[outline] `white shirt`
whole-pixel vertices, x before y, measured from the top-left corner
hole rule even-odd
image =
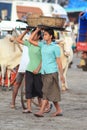
[[[27,65],[29,61],[28,52],[28,48],[25,46],[23,46],[23,51],[21,59],[20,64],[18,71],[19,72],[25,73],[24,72],[26,71]]]

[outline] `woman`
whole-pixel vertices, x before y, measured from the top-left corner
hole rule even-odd
[[[65,78],[64,80],[62,65],[60,57],[60,50],[59,46],[55,44],[54,39],[54,33],[53,29],[47,28],[44,29],[43,40],[44,41],[39,41],[39,42],[34,40],[34,38],[40,30],[38,27],[32,34],[29,38],[29,42],[36,46],[39,46],[41,48],[42,60],[42,66],[41,71],[42,75],[43,87],[43,99],[41,109],[40,108],[39,112],[35,113],[34,115],[38,117],[43,117],[44,111],[46,105],[48,100],[53,102],[54,106],[55,106],[56,110],[52,115],[53,116],[60,116],[62,115],[62,111],[58,102],[61,100],[60,90],[58,76],[58,71],[60,74],[60,78],[63,83],[65,83]]]
[[[37,96],[40,100],[42,97],[42,83],[40,70],[41,68],[41,52],[40,47],[35,47],[35,46],[30,44],[28,40],[25,40],[24,42],[23,38],[27,32],[29,32],[28,28],[27,30],[25,30],[22,34],[18,36],[16,40],[17,40],[17,42],[24,45],[28,47],[28,55],[30,60],[27,66],[25,74],[25,83],[27,103],[27,109],[23,110],[23,113],[30,113],[32,112],[31,107],[31,100],[32,98]],[[36,41],[40,40],[41,36],[41,32],[39,30],[36,36],[35,34],[34,40]],[[26,57],[25,58],[26,60]]]

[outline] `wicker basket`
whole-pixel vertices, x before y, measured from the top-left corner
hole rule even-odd
[[[41,16],[41,20],[40,21],[42,25],[51,26],[51,27],[54,26],[62,28],[64,25],[66,19],[58,17],[46,17],[48,16],[44,17],[46,16]]]
[[[33,15],[28,15],[27,20],[29,26],[34,26],[35,27],[40,24],[40,15],[36,14],[31,14]]]
[[[36,27],[38,25],[42,25],[54,27],[56,26],[57,27],[63,28],[64,24],[66,19],[65,18],[55,17],[51,17],[36,15],[30,15],[29,17],[28,15],[27,21],[29,26],[33,26]]]

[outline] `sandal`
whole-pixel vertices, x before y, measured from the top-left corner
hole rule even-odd
[[[44,115],[35,113],[34,116],[39,117],[44,117]]]
[[[24,108],[23,113],[33,113],[27,109],[25,109]]]

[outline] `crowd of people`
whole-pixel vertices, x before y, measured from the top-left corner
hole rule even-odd
[[[46,28],[42,29],[41,27],[39,27],[32,29],[26,28],[26,30],[16,38],[16,41],[24,46],[23,49],[22,59],[21,60],[18,72],[16,79],[14,83],[14,88],[12,92],[12,95],[11,108],[15,108],[16,106],[16,99],[20,85],[24,77],[25,81],[25,94],[27,101],[27,108],[23,110],[23,113],[32,113],[32,109],[31,105],[32,103],[32,99],[35,97],[37,97],[39,107],[39,111],[33,114],[38,117],[43,117],[44,115],[44,113],[50,112],[52,108],[53,104],[54,104],[56,111],[51,115],[54,116],[62,116],[63,114],[62,110],[59,104],[59,103],[61,100],[61,93],[59,81],[61,78],[61,82],[64,83],[65,83],[65,79],[63,75],[63,69],[61,60],[60,55],[61,55],[60,48],[58,44],[56,44],[56,35],[55,31],[51,28]],[[87,59],[87,53],[83,52],[82,54],[82,58],[85,59]],[[23,38],[24,38],[26,34],[29,34],[28,39],[24,40]],[[81,66],[76,66],[79,67]]]
[[[27,52],[25,57],[24,58],[25,60],[29,62],[26,63],[24,72],[20,72],[20,66],[19,69],[12,93],[12,97],[11,108],[15,108],[16,106],[16,99],[20,84],[24,76],[25,80],[25,87],[27,103],[27,108],[23,110],[23,113],[32,113],[32,109],[31,105],[32,101],[32,98],[37,97],[38,102],[39,106],[39,111],[33,114],[38,117],[43,117],[44,115],[44,113],[48,112],[51,110],[53,103],[54,105],[56,110],[53,114],[52,112],[52,116],[62,116],[63,114],[62,110],[59,104],[59,103],[61,100],[61,93],[59,83],[59,75],[62,82],[64,83],[65,81],[63,74],[63,70],[60,55],[60,48],[58,44],[56,44],[55,40],[54,33],[53,29],[49,28],[42,29],[37,27],[37,28],[30,30],[31,29],[26,29],[23,33],[18,36],[16,40],[18,43],[23,45],[27,47]],[[23,40],[24,36],[30,32],[28,40]],[[21,64],[20,65],[21,67]]]

